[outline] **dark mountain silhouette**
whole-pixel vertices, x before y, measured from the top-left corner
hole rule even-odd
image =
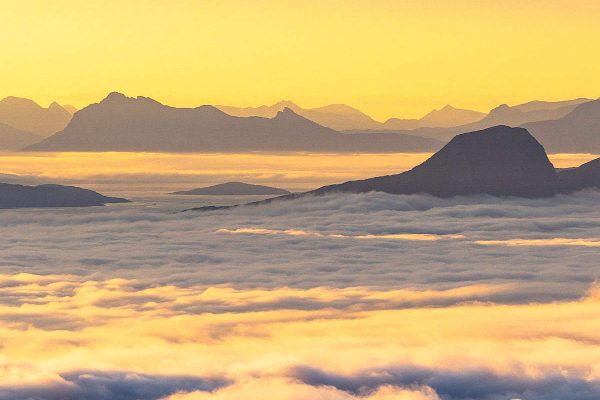
[[[0,123],[0,151],[11,151],[18,150],[24,147],[40,141],[42,137],[32,133],[19,130],[10,126],[6,124]]]
[[[73,115],[55,102],[51,104],[48,108],[43,108],[33,101],[28,99],[10,96],[0,100],[0,123],[4,123],[20,130],[34,133],[42,137],[46,137],[65,128],[71,119]]]
[[[447,104],[445,107],[439,110],[434,110],[418,120],[410,119],[401,119],[393,118],[386,121],[383,125],[383,129],[414,129],[424,127],[451,127],[464,125],[478,121],[485,117],[485,113],[469,110],[455,108]]]
[[[162,152],[240,152],[255,151],[374,152],[425,152],[438,150],[444,144],[434,140],[408,135],[400,135],[393,133],[375,133],[348,135],[322,126],[299,115],[287,107],[271,119],[260,117],[233,117],[211,106],[203,106],[191,109],[168,107],[146,97],[129,98],[119,93],[111,93],[106,99],[78,111],[65,129],[39,143],[26,147],[24,151],[139,151]]]
[[[356,193],[378,191],[393,194],[428,194],[443,198],[461,195],[485,194],[497,196],[511,196],[529,198],[550,197],[560,192],[559,178],[543,147],[524,128],[513,128],[506,126],[497,126],[483,130],[461,134],[455,137],[445,146],[426,161],[410,170],[399,174],[390,175],[326,186],[308,192],[277,197],[257,202],[248,205],[264,204],[277,200],[290,200],[309,195],[323,195],[331,193]],[[202,211],[230,208],[233,206],[213,206],[191,209]]]
[[[449,197],[458,195],[487,194],[498,196],[514,196],[532,198],[550,196],[557,192],[558,182],[557,175],[542,146],[524,129],[505,126],[499,126],[479,131],[461,134],[455,137],[443,148],[426,161],[410,170],[400,174],[374,178],[323,187],[312,192],[316,194],[335,192],[356,192],[379,191],[395,194],[425,193],[440,197]]]
[[[562,192],[568,193],[581,190],[587,188],[600,188],[600,158],[597,158],[582,165],[576,168],[563,169],[558,171],[558,175]]]
[[[20,208],[43,207],[73,207],[98,206],[110,203],[119,203],[128,202],[126,199],[104,196],[94,191],[71,186],[66,186],[49,184],[34,186],[28,186],[13,184],[0,183],[0,208]]]
[[[560,119],[530,123],[522,125],[527,129],[540,141],[549,152],[580,153],[600,153],[600,99],[578,105],[572,112]]]
[[[281,195],[290,194],[289,191],[277,188],[261,185],[257,185],[238,182],[226,182],[228,183],[219,184],[207,187],[200,188],[184,191],[179,191],[170,194],[185,195],[221,195],[219,196],[228,195]]]
[[[273,118],[280,112],[287,108],[304,117],[318,124],[335,130],[362,129],[379,128],[381,124],[359,110],[343,104],[334,104],[322,107],[309,109],[304,109],[290,101],[282,101],[270,106],[250,107],[242,108],[227,106],[214,106],[218,109],[232,116],[245,117],[258,116],[266,118]]]

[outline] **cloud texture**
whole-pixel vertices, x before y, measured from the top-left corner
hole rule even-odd
[[[600,397],[600,297],[597,284],[600,229],[600,191],[590,191],[540,200],[504,199],[482,196],[442,199],[425,196],[396,196],[378,193],[330,196],[204,213],[169,213],[160,205],[144,203],[84,209],[0,211],[0,399],[167,399],[171,400],[269,398],[276,399],[405,400],[586,400]]]

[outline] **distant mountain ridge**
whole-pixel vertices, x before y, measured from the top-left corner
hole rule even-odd
[[[178,108],[166,106],[152,99],[144,97],[131,98],[114,91],[101,101],[78,111],[65,129],[33,145],[26,147],[24,151],[140,151],[163,152],[236,152],[260,151],[369,152],[427,152],[439,150],[444,144],[436,140],[409,135],[400,135],[393,133],[385,133],[349,135],[322,126],[297,114],[287,107],[272,118],[231,116],[213,106],[202,106],[195,108]]]
[[[567,117],[577,109],[585,109],[586,105],[596,100],[580,99],[562,102],[545,102],[537,101],[511,107],[505,104],[497,107],[481,120],[470,124],[445,128],[426,128],[385,130],[353,131],[354,133],[361,132],[392,132],[427,137],[446,142],[458,134],[480,130],[499,125],[505,125],[513,127],[521,126],[531,130],[531,134],[535,136],[551,152],[595,152],[596,144],[586,150],[585,146],[589,144],[580,143],[564,129],[556,137],[553,142],[548,142],[550,134],[545,134],[543,127],[556,125],[554,121],[562,120],[569,121],[568,125],[575,127],[580,116],[576,113]],[[596,132],[595,127],[600,120],[600,114],[591,112],[585,117],[587,126]],[[563,141],[560,145],[560,136]],[[592,138],[589,143],[593,143]]]
[[[383,123],[381,129],[415,129],[425,127],[444,127],[444,128],[463,125],[478,121],[485,117],[485,113],[469,110],[455,108],[448,105],[439,110],[435,109],[420,119],[404,119],[392,118]]]
[[[181,195],[215,195],[220,196],[235,195],[239,196],[252,195],[281,195],[290,194],[290,192],[286,190],[262,185],[249,184],[241,182],[228,182],[220,184],[189,190],[170,193],[170,194]]]
[[[19,130],[33,133],[42,137],[46,137],[65,128],[71,119],[73,108],[66,109],[54,102],[47,108],[43,108],[33,101],[28,99],[10,96],[0,100],[0,122],[11,126]]]
[[[287,108],[304,117],[318,124],[338,131],[352,129],[358,129],[368,127],[377,127],[381,124],[359,110],[343,104],[333,104],[322,107],[309,109],[304,109],[290,101],[281,101],[271,106],[249,107],[242,108],[227,106],[214,106],[218,109],[232,116],[245,117],[258,116],[266,118],[273,118],[280,112]]]

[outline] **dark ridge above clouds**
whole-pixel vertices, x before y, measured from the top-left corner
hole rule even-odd
[[[358,193],[374,191],[396,194],[427,194],[442,198],[480,194],[504,197],[510,196],[528,198],[550,197],[563,191],[557,174],[540,143],[523,128],[513,128],[506,126],[497,126],[483,130],[457,135],[443,148],[421,164],[408,171],[398,174],[390,175],[326,186],[300,194],[294,194],[261,201],[249,204],[264,204],[278,199],[289,200],[308,195],[322,195],[332,193]],[[201,207],[196,210],[214,211],[215,207]],[[586,187],[593,186],[589,182]],[[220,208],[230,208],[228,205]]]
[[[262,185],[257,185],[240,182],[226,182],[228,183],[219,184],[211,186],[183,191],[178,191],[169,194],[184,195],[217,195],[221,196],[226,195],[281,195],[290,194],[290,192],[286,190]]]
[[[432,139],[393,133],[370,133],[349,135],[324,127],[297,114],[288,107],[272,118],[231,116],[212,106],[203,106],[195,108],[177,108],[166,106],[146,97],[129,98],[119,93],[112,93],[103,100],[78,111],[65,129],[39,143],[26,147],[23,151],[138,151],[161,152],[225,152],[280,151],[347,152],[426,152],[435,151],[442,147],[443,143]]]
[[[71,186],[66,186],[51,184],[47,184],[35,186],[28,186],[13,184],[0,183],[0,209],[15,208],[50,207],[74,207],[97,206],[103,205],[109,203],[121,203],[129,201],[121,198],[104,196],[94,191]]]

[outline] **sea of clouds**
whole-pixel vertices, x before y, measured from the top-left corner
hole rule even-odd
[[[208,212],[180,212],[173,199],[164,204],[142,203],[73,209],[0,210],[0,399],[313,399],[543,400],[600,398],[600,298],[596,284],[600,271],[600,190],[589,190],[572,195],[536,200],[475,196],[441,199],[423,195],[399,196],[377,193],[332,195]]]

